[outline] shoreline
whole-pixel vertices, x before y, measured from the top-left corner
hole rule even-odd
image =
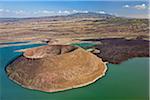
[[[36,91],[46,92],[50,93],[48,92],[54,93],[66,91],[73,89],[85,87],[91,84],[93,84],[100,79],[105,76],[108,69],[107,65],[105,64],[108,62],[104,62],[105,68],[105,70],[104,70],[102,75],[99,76],[93,80],[89,82],[75,86],[62,89],[51,90],[47,91],[42,91],[42,90],[29,87],[27,87],[24,85],[23,85],[15,80],[14,80],[10,77],[8,78],[10,78],[12,82],[17,83],[17,85],[19,85],[24,88],[27,89],[35,90]]]

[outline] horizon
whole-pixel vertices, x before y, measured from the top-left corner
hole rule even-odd
[[[34,18],[32,19],[36,18],[34,19],[38,18],[42,18],[53,17],[66,17],[70,15],[79,14],[88,14],[86,13],[71,13],[73,14],[63,15],[59,15],[45,16],[38,16],[24,17],[0,17],[0,19],[29,19],[32,18],[30,19]],[[136,19],[150,19],[148,18],[142,18],[144,17],[140,18],[130,17],[121,16],[117,16],[105,13],[104,16],[106,14],[111,16],[123,18]],[[103,14],[95,12],[89,12],[87,13],[92,13],[99,14],[103,15]]]
[[[148,1],[108,1],[68,1],[36,1],[38,2],[33,1],[29,2],[30,1],[24,1],[20,2],[16,1],[0,1],[0,18],[25,18],[36,17],[55,16],[68,15],[78,13],[84,13],[93,12],[101,14],[107,14],[114,15],[118,17],[138,18],[148,18],[149,14],[148,13],[149,9],[148,5]]]

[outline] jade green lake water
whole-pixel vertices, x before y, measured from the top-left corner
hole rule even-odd
[[[34,90],[26,89],[18,85],[12,81],[8,79],[8,78],[5,72],[5,67],[13,60],[20,55],[22,54],[20,53],[13,52],[14,50],[26,48],[31,47],[38,46],[40,45],[35,44],[35,45],[15,46],[0,48],[0,80],[0,100],[148,100],[148,85],[149,83],[148,78],[149,64],[148,66],[149,58],[138,58],[130,59],[126,61],[119,65],[112,64],[108,64],[108,70],[105,77],[102,78],[90,85],[80,88],[65,91],[61,92],[52,93],[48,93]]]
[[[82,47],[82,48],[95,46],[97,44],[91,43],[74,43],[70,45],[75,46],[77,46]]]

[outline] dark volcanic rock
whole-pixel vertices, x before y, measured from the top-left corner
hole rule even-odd
[[[136,39],[130,39],[130,40],[122,38],[107,38],[103,39],[88,39],[83,41],[91,41],[96,42],[98,41],[102,43],[103,44],[100,44],[93,47],[101,51],[99,52],[101,53],[96,53],[97,56],[103,59],[103,61],[106,61],[114,64],[118,64],[130,58],[137,57],[149,57],[149,42],[148,40]]]

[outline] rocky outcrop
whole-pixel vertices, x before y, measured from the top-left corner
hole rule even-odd
[[[53,45],[51,46],[45,46],[24,51],[24,54],[18,58],[13,62],[9,65],[7,66],[6,70],[9,77],[9,78],[22,86],[27,88],[32,89],[49,92],[53,92],[65,90],[79,87],[84,86],[96,81],[98,79],[104,75],[107,69],[106,64],[99,58],[95,55],[82,49],[82,48],[70,46]],[[39,60],[39,53],[41,58]],[[45,56],[42,56],[40,55],[44,55]]]
[[[99,42],[102,44],[98,44],[92,47],[96,49],[96,52],[91,51],[93,52],[91,53],[93,53],[99,57],[103,59],[101,60],[114,64],[119,64],[124,61],[128,60],[129,58],[138,57],[148,57],[150,56],[149,51],[150,41],[148,40],[144,40],[140,38],[140,40],[137,36],[137,39],[133,39],[117,38],[112,38],[96,39],[88,39],[83,41],[91,41],[94,42],[92,43]],[[97,51],[98,49],[99,51],[99,52]]]

